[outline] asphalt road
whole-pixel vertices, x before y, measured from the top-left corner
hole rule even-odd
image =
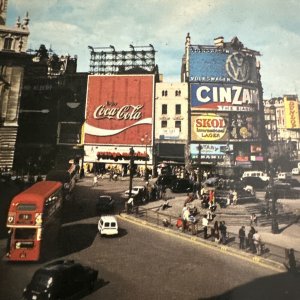
[[[122,183],[107,182],[98,188],[92,188],[87,180],[78,187],[74,199],[67,208],[57,252],[51,259],[55,259],[63,257],[73,259],[98,270],[100,279],[92,295],[86,295],[85,299],[232,299],[300,299],[299,277],[294,277],[289,274],[282,274],[274,273],[259,266],[195,244],[154,230],[125,221],[119,219],[120,236],[112,238],[100,238],[97,232],[97,224],[98,218],[94,213],[95,197],[100,193],[107,193],[112,189],[116,196],[127,187],[127,183]],[[0,265],[0,299],[12,300],[19,299],[23,289],[30,279],[33,273],[41,265],[36,263],[8,263],[1,260]]]

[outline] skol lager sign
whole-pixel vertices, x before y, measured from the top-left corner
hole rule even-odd
[[[192,140],[211,141],[215,141],[224,140],[227,130],[226,122],[223,116],[215,114],[202,114],[198,116],[193,116],[192,127],[193,125],[192,132]]]

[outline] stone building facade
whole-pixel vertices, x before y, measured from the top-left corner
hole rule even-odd
[[[21,94],[24,66],[27,60],[27,55],[26,53],[29,30],[28,26],[29,22],[28,12],[22,21],[18,18],[14,27],[13,28],[6,26],[6,20],[8,0],[2,0],[0,3],[0,168],[11,169],[13,165],[15,144],[17,135],[20,98]]]

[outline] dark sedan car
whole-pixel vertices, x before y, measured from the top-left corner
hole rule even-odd
[[[115,202],[113,198],[111,196],[107,195],[102,195],[101,197],[100,195],[96,204],[96,209],[98,214],[105,213],[109,213],[113,211],[115,207]]]
[[[244,177],[242,180],[242,181],[245,185],[249,185],[256,189],[262,189],[266,188],[269,183],[269,181],[265,181],[258,177]]]
[[[187,179],[176,179],[171,185],[171,191],[175,193],[181,193],[192,192],[193,190],[193,183],[191,183],[191,181]]]
[[[76,263],[72,260],[60,260],[53,263],[51,263],[37,270],[34,274],[31,281],[23,291],[23,299],[32,299],[36,300],[43,299],[68,299],[75,296],[81,297],[85,295],[85,293],[92,291],[97,280],[98,272],[89,267],[83,266],[79,263]]]

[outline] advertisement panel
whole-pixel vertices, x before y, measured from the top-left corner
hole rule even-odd
[[[258,125],[257,118],[257,114],[253,113],[249,114],[244,114],[232,112],[233,113],[203,113],[196,115],[192,115],[191,122],[191,141],[204,141],[208,142],[215,141],[223,141],[227,140],[244,142],[242,141],[257,141],[259,137],[259,131],[257,127]]]
[[[236,83],[243,83],[256,84],[257,82],[256,59],[254,55],[240,51],[236,51],[214,47],[209,47],[194,45],[189,46],[189,82],[213,82]]]
[[[208,142],[213,141],[226,141],[228,138],[227,127],[228,121],[225,114],[218,114],[209,113],[205,114],[201,114],[196,116],[192,116],[191,121],[191,141],[204,141]]]
[[[285,119],[286,129],[294,129],[299,128],[299,115],[298,100],[296,96],[284,96],[284,105]]]
[[[143,145],[141,138],[146,135],[152,136],[152,108],[154,96],[154,75],[90,75],[88,79],[88,86],[86,106],[86,120],[84,128],[84,144],[91,144],[95,145],[100,144],[123,145]]]
[[[191,89],[190,91],[191,97],[191,110],[194,111],[206,110],[219,111],[234,111],[245,112],[254,111],[258,110],[259,96],[257,88],[238,85],[227,84],[209,83],[193,83],[190,85]]]
[[[233,144],[194,144],[190,144],[190,154],[192,159],[194,160],[198,159],[199,153],[199,145],[201,146],[201,152],[200,150],[201,158],[202,159],[219,159],[223,158],[228,151],[233,151]]]

